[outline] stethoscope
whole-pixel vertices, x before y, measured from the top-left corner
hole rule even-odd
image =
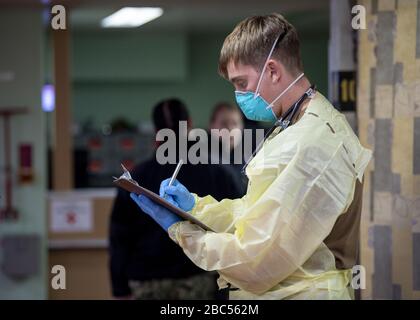
[[[260,150],[267,139],[274,131],[276,128],[280,127],[279,133],[283,131],[288,127],[295,117],[304,101],[308,98],[313,98],[315,94],[316,89],[315,85],[312,85],[294,104],[290,107],[282,117],[278,119],[265,135],[262,141],[260,142],[244,165],[241,171],[244,175],[246,169],[248,165]]]

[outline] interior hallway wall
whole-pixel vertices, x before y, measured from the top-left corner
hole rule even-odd
[[[100,81],[100,79],[93,79],[89,81],[81,81],[73,78],[73,113],[75,121],[83,121],[91,117],[97,125],[106,123],[114,117],[123,116],[131,120],[144,121],[150,121],[152,106],[165,97],[177,96],[184,100],[189,108],[195,125],[201,127],[206,127],[212,109],[215,104],[222,100],[234,102],[234,90],[232,85],[218,75],[217,66],[220,51],[224,38],[228,34],[203,34],[181,35],[180,40],[185,41],[185,72],[177,79],[167,77],[168,68],[172,69],[177,66],[160,66],[161,60],[152,61],[156,73],[161,73],[158,79],[131,81]],[[316,84],[320,90],[327,94],[327,52],[328,30],[322,33],[317,33],[302,38],[302,53],[307,74]],[[160,45],[156,43],[152,50],[159,52],[164,52],[168,55],[167,59],[175,64],[181,63],[171,57],[171,50],[165,47],[165,40]],[[73,37],[73,50],[89,50],[77,39],[83,35],[76,33]],[[141,44],[141,39],[137,44],[131,43],[127,50],[136,50]],[[93,33],[89,38],[93,48],[95,45],[95,38]],[[111,46],[109,50],[117,53],[119,49]],[[73,60],[74,70],[77,66],[77,60]],[[96,66],[91,66],[92,72]]]
[[[358,110],[359,134],[363,144],[374,150],[374,158],[365,177],[361,246],[361,262],[367,272],[367,287],[362,292],[362,299],[420,299],[420,21],[420,0],[368,0],[359,2],[366,8],[367,29],[359,31],[358,76]]]
[[[41,88],[44,77],[42,61],[44,29],[41,11],[34,9],[4,9],[0,10],[0,74],[9,76],[2,76],[0,82],[0,108],[14,106],[23,106],[29,108],[29,114],[13,116],[10,125],[11,129],[12,143],[13,204],[20,214],[18,221],[0,222],[0,299],[45,299],[47,295],[47,277],[48,273],[46,261],[46,152],[44,115],[41,108]],[[11,279],[2,272],[4,245],[3,237],[10,235],[29,235],[34,235],[40,239],[40,247],[36,254],[39,258],[35,264],[38,271],[36,275],[21,279]],[[32,146],[32,157],[34,180],[31,184],[24,185],[18,184],[17,177],[19,161],[18,152],[18,145],[26,142]],[[4,207],[4,162],[3,121],[0,122],[0,207]]]
[[[219,55],[224,39],[231,30],[221,31],[195,31],[171,30],[171,32],[145,32],[141,28],[130,30],[73,30],[71,41],[72,59],[72,108],[74,121],[82,123],[91,118],[97,128],[110,122],[113,118],[122,116],[132,121],[150,121],[152,106],[163,98],[177,96],[185,101],[190,110],[195,126],[206,127],[213,105],[222,100],[234,102],[234,90],[232,85],[218,75],[217,68]],[[328,11],[317,12],[316,16],[309,12],[286,15],[297,28],[301,39],[302,55],[306,74],[324,95],[328,93],[328,54],[329,20]],[[51,67],[49,63],[50,57],[46,55],[46,81],[50,81]]]

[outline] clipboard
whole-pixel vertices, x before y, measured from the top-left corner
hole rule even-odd
[[[183,219],[191,222],[199,226],[207,231],[214,231],[209,227],[200,221],[192,215],[181,209],[173,205],[169,202],[155,193],[139,185],[136,181],[132,179],[130,174],[128,170],[122,165],[124,172],[119,178],[114,177],[113,184],[127,191],[132,192],[136,194],[141,194],[146,196],[154,202],[164,207],[170,211],[174,213]]]

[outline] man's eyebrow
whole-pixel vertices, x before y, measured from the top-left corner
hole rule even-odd
[[[230,82],[234,83],[240,80],[243,80],[244,76],[242,75],[238,75],[240,76],[236,76],[230,79]]]

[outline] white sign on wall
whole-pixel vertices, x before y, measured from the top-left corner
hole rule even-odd
[[[90,232],[93,228],[93,223],[92,202],[89,200],[80,200],[76,201],[66,200],[56,200],[51,203],[50,218],[50,230],[53,232]]]

